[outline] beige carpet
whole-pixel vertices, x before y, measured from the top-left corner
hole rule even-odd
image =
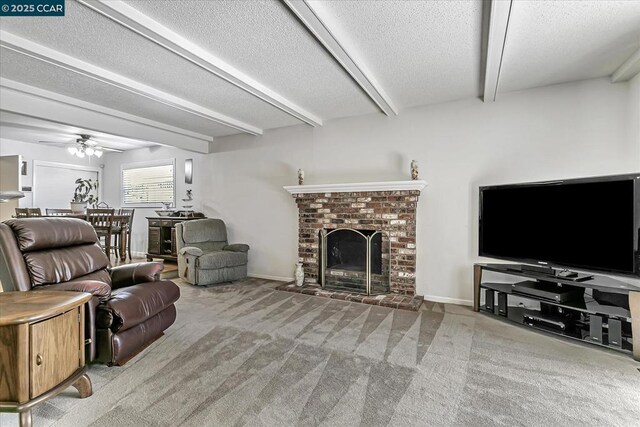
[[[517,426],[639,426],[640,417],[640,365],[628,356],[539,334],[471,311],[465,307],[428,303],[417,313],[272,290],[276,282],[252,279],[233,285],[201,289],[181,284],[182,296],[178,304],[178,320],[161,339],[124,367],[91,366],[90,376],[94,384],[94,396],[81,401],[72,389],[35,409],[35,426],[239,426],[244,425],[283,426],[294,425],[353,426],[473,426],[492,425]],[[16,425],[17,415],[1,414],[1,427]]]

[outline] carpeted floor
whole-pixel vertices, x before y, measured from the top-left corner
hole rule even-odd
[[[182,296],[178,304],[178,320],[163,337],[124,367],[91,366],[90,375],[94,385],[94,396],[81,401],[72,389],[34,409],[34,426],[229,426],[252,425],[275,426],[302,425],[345,426],[479,426],[484,425],[571,426],[640,425],[640,364],[624,355],[550,337],[476,313],[465,307],[426,303],[418,313],[272,290],[277,283],[253,278],[234,285],[198,289],[181,283]],[[18,424],[16,414],[1,414],[1,427]]]

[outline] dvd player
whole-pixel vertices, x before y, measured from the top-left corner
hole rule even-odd
[[[576,300],[582,298],[584,294],[584,288],[577,287],[566,285],[561,285],[556,283],[527,280],[513,284],[513,292],[518,294],[532,296],[560,303]]]
[[[524,319],[524,323],[530,326],[536,326],[540,325],[548,328],[557,329],[563,331],[567,329],[567,325],[563,319],[557,319],[542,316],[541,313],[533,310],[526,310],[523,314]]]

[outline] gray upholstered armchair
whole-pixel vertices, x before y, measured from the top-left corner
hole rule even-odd
[[[176,239],[178,255],[178,265],[180,277],[189,283],[195,285],[208,285],[242,279],[247,276],[247,267],[249,246],[245,244],[228,244],[225,223],[219,219],[202,219],[188,221],[176,224]]]

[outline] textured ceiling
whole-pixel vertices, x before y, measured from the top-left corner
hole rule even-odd
[[[400,108],[472,97],[480,95],[482,19],[482,4],[481,0],[449,1],[340,1],[330,2],[313,0],[309,2],[328,28],[352,56],[358,56],[394,103]]]
[[[483,15],[487,10],[481,0],[404,1],[400,0],[372,1],[356,0],[334,1],[308,0],[308,4],[348,55],[400,110],[407,107],[481,96],[483,70]],[[314,25],[295,16],[285,3],[275,0],[230,1],[222,0],[131,0],[127,4],[226,63],[276,94],[287,106],[296,105],[323,120],[381,112],[372,101],[305,25]],[[0,18],[0,29],[58,51],[257,128],[269,129],[303,123],[298,119],[88,7],[74,1],[67,1],[65,18],[36,17]],[[590,1],[514,0],[504,49],[498,93],[610,75],[640,47],[640,0],[614,1]],[[241,131],[167,104],[4,48],[0,49],[0,76],[64,95],[216,138]]]
[[[221,136],[238,133],[236,130],[209,120],[182,111],[99,81],[9,50],[5,48],[0,48],[0,75],[6,78],[75,98],[121,111],[206,135]]]
[[[609,76],[640,47],[640,1],[528,1],[518,0],[513,3],[500,76],[499,91],[504,92],[586,79]]]
[[[372,113],[378,111],[371,101],[352,82],[347,74],[297,21],[288,9],[277,0],[259,1],[170,1],[145,0],[132,2],[132,6],[212,53],[272,89],[323,118],[327,119]]]
[[[65,19],[52,19],[48,17],[41,17],[25,19],[3,19],[1,29],[28,39],[90,63],[120,74],[226,115],[252,124],[262,128],[271,128],[299,124],[298,120],[270,106],[264,102],[183,59],[177,55],[138,35],[126,28],[104,17],[98,13],[76,2],[67,2]]]
[[[70,126],[16,114],[5,112],[0,112],[0,138],[9,140],[33,143],[41,143],[38,141],[49,141],[58,142],[64,144],[72,142],[78,138],[78,134],[87,134],[91,135],[93,140],[99,143],[102,147],[126,150],[158,145],[151,142],[130,139],[93,131],[89,129]]]

